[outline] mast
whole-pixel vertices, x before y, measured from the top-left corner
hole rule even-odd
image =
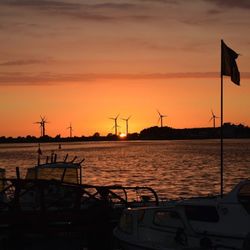
[[[220,189],[220,194],[222,198],[224,190],[223,189],[224,185],[223,180],[224,182],[223,173],[224,172],[223,165],[223,131],[223,72],[222,74],[223,70],[222,59],[223,55],[222,45],[222,39],[221,42],[221,71],[220,75],[221,79],[221,118],[220,135],[220,184],[221,188]]]

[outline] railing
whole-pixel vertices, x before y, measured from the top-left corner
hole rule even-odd
[[[65,207],[75,209],[81,209],[98,202],[104,204],[114,207],[124,206],[123,207],[146,205],[148,204],[153,205],[158,205],[159,203],[158,197],[156,193],[152,188],[146,187],[126,187],[114,185],[112,186],[102,186],[79,184],[66,183],[64,182],[53,180],[42,180],[36,179],[32,180],[18,179],[0,179],[0,182],[4,182],[4,187],[0,194],[0,199],[1,207],[9,208],[7,210],[23,210],[27,209],[32,210],[49,210],[50,208],[62,210]]]

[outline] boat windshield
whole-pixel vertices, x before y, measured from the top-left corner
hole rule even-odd
[[[153,221],[155,225],[161,226],[163,227],[167,227],[184,228],[184,226],[178,213],[175,211],[160,210],[155,212]]]
[[[32,179],[51,180],[56,180],[71,183],[79,183],[79,179],[77,169],[75,168],[70,168],[64,167],[66,168],[58,167],[38,167],[36,168],[29,168],[26,175],[26,179],[30,180]]]
[[[238,193],[238,199],[239,201],[250,215],[250,182],[248,182],[242,186]]]

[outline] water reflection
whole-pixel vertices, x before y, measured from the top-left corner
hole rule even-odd
[[[62,148],[58,149],[58,144],[54,143],[40,144],[43,154],[41,158],[44,162],[47,156],[53,152],[58,154],[58,159],[62,160],[67,153],[69,153],[69,160],[75,156],[86,159],[84,163],[83,179],[86,184],[109,185],[117,184],[130,186],[135,185],[142,186],[144,185],[152,187],[160,194],[160,197],[174,198],[182,196],[204,195],[219,192],[219,184],[220,178],[219,174],[220,166],[220,145],[218,140],[188,140],[184,141],[165,141],[103,142],[65,143],[61,144]],[[228,190],[241,179],[246,178],[250,178],[250,171],[249,167],[250,159],[250,140],[225,140],[225,190]],[[35,165],[37,161],[37,144],[2,144],[0,147],[0,167],[6,168],[7,176],[12,177],[15,175],[15,169],[18,165],[21,170],[21,175],[24,176],[26,172],[26,168]]]

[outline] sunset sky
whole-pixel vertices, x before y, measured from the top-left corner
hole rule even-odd
[[[33,123],[40,120],[40,115],[45,116],[49,122],[46,127],[47,134],[51,136],[57,135],[68,136],[70,131],[66,129],[72,122],[73,135],[92,135],[97,132],[104,136],[113,131],[113,121],[108,118],[120,114],[121,119],[131,116],[129,127],[130,132],[139,132],[144,128],[157,125],[157,109],[167,116],[164,120],[164,125],[179,128],[213,126],[209,121],[212,108],[216,115],[220,117],[220,39],[224,40],[226,44],[240,54],[237,61],[241,76],[241,86],[239,87],[232,83],[228,77],[224,77],[224,121],[250,126],[250,0],[93,0],[0,0],[0,136],[24,136],[29,135],[40,136],[39,125]],[[119,131],[125,133],[125,121],[118,119]],[[219,119],[215,122],[219,125]]]

